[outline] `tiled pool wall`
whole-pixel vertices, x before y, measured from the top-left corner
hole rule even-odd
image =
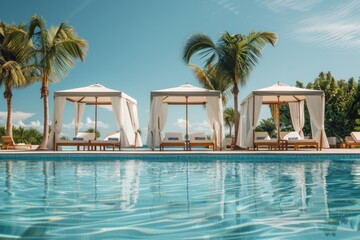
[[[9,153],[5,154],[0,154],[0,160],[55,160],[71,160],[86,161],[109,160],[145,160],[168,161],[185,160],[193,161],[210,160],[252,161],[263,161],[265,160],[270,161],[291,160],[295,161],[312,160],[360,160],[360,154],[309,154],[305,153],[297,154],[281,154],[277,153],[251,154],[220,154],[213,153],[209,154],[203,153],[183,154],[171,153],[163,153],[159,154],[155,153],[145,154],[147,153],[137,154],[132,153],[128,154],[124,153],[120,154],[94,154],[88,153],[84,154],[78,153],[62,153],[58,154],[44,153],[33,154],[15,153]]]

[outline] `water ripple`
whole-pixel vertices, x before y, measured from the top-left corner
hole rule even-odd
[[[0,188],[0,238],[11,239],[21,238],[32,239],[223,239],[325,239],[332,237],[343,239],[356,239],[360,230],[360,161],[339,161],[275,162],[269,163],[262,161],[251,162],[221,161],[188,161],[157,162],[128,160],[124,161],[75,162],[69,161],[0,161]]]

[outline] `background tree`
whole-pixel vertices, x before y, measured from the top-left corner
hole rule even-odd
[[[12,96],[13,98],[12,89],[15,88],[19,88],[27,86],[30,82],[30,76],[29,72],[28,61],[31,55],[31,51],[32,49],[30,43],[26,38],[18,39],[14,38],[14,34],[18,32],[25,32],[24,30],[25,26],[22,24],[18,26],[12,25],[7,25],[0,21],[0,86],[4,84],[4,93],[3,95],[6,100],[7,104],[6,135],[13,137],[12,128]]]
[[[192,56],[197,52],[205,61],[205,68],[210,65],[214,66],[218,74],[222,74],[224,79],[231,79],[232,85],[232,92],[234,100],[235,120],[235,142],[237,137],[239,124],[238,103],[239,85],[245,85],[249,77],[252,70],[258,62],[261,55],[261,51],[265,46],[267,44],[275,45],[277,38],[276,34],[271,32],[257,32],[253,31],[246,35],[238,34],[232,35],[227,32],[222,35],[216,44],[212,41],[210,37],[201,33],[193,34],[186,42],[183,53],[183,61],[188,64]]]
[[[232,134],[232,127],[233,127],[235,123],[234,116],[234,109],[230,107],[228,107],[224,109],[223,114],[223,118],[225,126],[227,126],[229,128],[229,132],[228,136],[230,137],[234,136]]]
[[[42,135],[38,130],[33,128],[13,127],[13,138],[16,144],[17,143],[23,143],[37,145],[41,143]],[[1,126],[0,129],[0,138],[6,135],[5,127]]]
[[[84,61],[87,49],[87,43],[83,38],[78,37],[73,27],[69,26],[66,22],[61,23],[59,27],[53,27],[48,31],[45,20],[41,17],[35,15],[31,18],[29,30],[29,36],[32,40],[35,50],[35,60],[38,64],[41,71],[41,98],[43,99],[44,111],[44,120],[43,137],[41,145],[38,147],[41,149],[45,149],[47,144],[48,136],[48,113],[49,109],[48,104],[48,94],[49,96],[48,86],[49,82],[57,81],[67,73],[73,66],[76,59]]]
[[[84,132],[89,133],[94,133],[95,131],[95,129],[93,128],[89,128]],[[96,134],[96,138],[97,140],[100,136],[100,133],[97,129],[95,136]]]
[[[357,109],[359,109],[360,91],[359,84],[352,77],[348,81],[342,80],[335,80],[330,71],[326,73],[321,72],[314,82],[309,82],[306,86],[307,89],[312,89],[323,90],[325,94],[325,129],[328,137],[333,136],[340,138],[340,140],[349,134],[355,128],[355,120],[357,117]],[[311,135],[310,119],[308,111],[305,111],[305,118],[304,135]],[[297,87],[304,87],[303,83],[297,81]]]
[[[262,119],[259,124],[256,128],[255,130],[261,132],[267,132],[271,138],[276,136],[276,127],[273,119],[272,118],[268,118],[266,119]]]
[[[354,129],[356,131],[360,131],[360,118],[356,118],[355,120],[355,124]],[[358,109],[358,116],[360,116],[360,109]]]

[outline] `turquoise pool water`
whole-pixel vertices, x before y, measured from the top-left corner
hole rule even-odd
[[[0,238],[7,239],[24,237],[28,239],[360,239],[360,160],[314,160],[308,159],[293,161],[240,160],[165,160],[103,160],[99,161],[45,160],[0,160]]]

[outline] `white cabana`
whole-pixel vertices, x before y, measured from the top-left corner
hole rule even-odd
[[[224,142],[223,115],[223,109],[220,91],[210,90],[193,86],[189,84],[185,84],[178,87],[154,91],[151,92],[150,118],[148,127],[147,144],[154,151],[155,146],[159,146],[161,141],[162,131],[165,126],[167,118],[167,105],[186,105],[186,115],[188,114],[187,107],[189,105],[205,105],[207,112],[210,125],[215,141],[216,147],[221,150],[224,146]],[[188,136],[188,117],[186,116],[186,136]]]
[[[292,122],[295,131],[303,136],[302,129],[304,125],[304,102],[306,101],[310,116],[312,136],[319,144],[320,148],[329,148],[329,146],[325,132],[324,125],[325,103],[325,96],[323,90],[315,90],[299,88],[280,83],[278,83],[272,86],[254,91],[247,96],[241,103],[240,118],[240,125],[237,140],[237,145],[243,148],[254,147],[254,133],[259,117],[262,104],[289,104]]]
[[[97,105],[111,105],[112,107],[120,136],[121,147],[132,146],[143,146],[138,131],[139,126],[137,108],[137,101],[126,94],[119,91],[107,88],[99,84],[94,84],[89,86],[78,88],[54,92],[54,106],[52,124],[48,144],[48,148],[53,149],[60,133],[62,128],[63,114],[66,100],[74,103],[74,118],[75,136],[77,135],[84,110],[85,105],[95,105],[95,129],[96,131],[97,113]]]

